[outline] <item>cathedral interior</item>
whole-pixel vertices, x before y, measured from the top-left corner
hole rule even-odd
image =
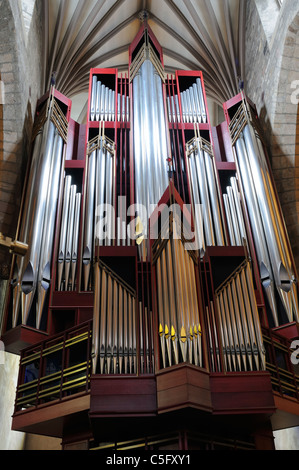
[[[299,0],[0,0],[0,450],[248,450],[299,450],[299,210]]]

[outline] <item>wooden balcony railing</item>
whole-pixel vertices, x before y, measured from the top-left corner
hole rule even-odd
[[[15,412],[35,408],[50,402],[62,400],[76,394],[87,394],[90,390],[90,378],[92,374],[92,334],[93,322],[89,321],[28,348],[21,353],[19,377],[15,405]],[[285,398],[299,401],[299,378],[298,371],[291,360],[292,352],[290,340],[269,329],[262,328],[262,335],[266,356],[266,370],[270,373],[273,391]],[[137,359],[142,361],[142,355],[140,350]],[[141,374],[148,373],[147,369],[140,371]]]
[[[263,328],[263,340],[266,352],[266,370],[270,372],[273,390],[282,396],[291,398],[299,401],[299,379],[298,370],[291,360],[292,355],[291,342],[290,340],[276,333],[269,329]]]
[[[38,406],[54,400],[61,400],[74,394],[81,393],[89,393],[89,387],[91,368],[91,345],[92,323],[91,321],[68,330],[23,351],[21,355],[19,377],[15,405],[15,411],[18,411]]]

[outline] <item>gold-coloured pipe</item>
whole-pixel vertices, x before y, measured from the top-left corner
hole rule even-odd
[[[179,323],[178,321],[179,327],[179,331],[178,331],[180,347],[183,359],[183,362],[187,362],[187,340],[186,319],[186,315],[184,299],[184,292],[182,278],[182,269],[180,263],[178,252],[178,248],[177,244],[178,240],[172,240],[172,250],[174,267],[175,281],[180,295],[179,300],[179,308],[178,315]]]
[[[184,247],[182,241],[178,239],[178,254],[181,268],[182,284],[184,295],[184,300],[186,309],[185,322],[186,333],[187,339],[188,359],[190,364],[192,364],[193,359],[192,350],[193,328],[191,332],[192,325],[191,320],[192,311],[190,295],[190,282],[189,277],[187,273],[187,269],[184,254]]]
[[[174,277],[175,276],[173,262],[171,245],[171,241],[167,241],[166,250],[167,255],[166,259],[167,263],[167,270],[169,274],[169,281],[170,297],[169,295],[170,303],[170,332],[171,344],[173,349],[174,355],[174,360],[175,364],[179,364],[178,339],[178,320],[177,316],[178,308],[178,298],[177,300],[178,293],[177,288]]]

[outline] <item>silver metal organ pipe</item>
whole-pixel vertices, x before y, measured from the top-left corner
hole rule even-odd
[[[128,340],[129,342],[128,334],[129,336],[128,327],[128,295],[126,290],[125,288],[123,292],[124,294],[124,308],[123,312],[124,324],[124,371],[126,375],[128,372],[128,353],[129,347]]]
[[[22,312],[23,324],[27,323],[28,318],[37,286],[38,268],[42,243],[42,239],[45,222],[44,218],[45,214],[48,190],[48,183],[53,154],[53,150],[55,131],[55,125],[50,121],[48,129],[44,135],[44,142],[41,149],[40,163],[37,176],[39,183],[36,187],[36,194],[34,198],[34,210],[32,214],[31,226],[31,236],[29,241],[29,248],[24,261],[25,270],[22,276],[21,284],[22,292]]]
[[[23,213],[27,215],[22,221],[20,228],[19,238],[28,243],[31,228],[32,218],[31,212],[34,210],[34,204],[33,202],[35,194],[37,181],[37,174],[39,163],[40,150],[43,140],[43,135],[41,130],[37,135],[35,139],[29,176]],[[21,296],[21,277],[24,269],[25,259],[24,257],[20,257],[15,263],[13,283],[13,306],[12,323],[13,327],[16,327],[17,323],[20,306]]]
[[[168,118],[170,123],[172,123],[172,117],[171,108],[170,101],[170,97],[167,97],[167,102]]]
[[[252,355],[250,345],[249,335],[248,331],[247,322],[243,321],[241,314],[239,302],[237,294],[235,279],[232,279],[231,284],[231,290],[233,306],[235,313],[237,323],[237,327],[239,332],[240,344],[243,362],[244,370],[247,371],[247,358],[248,358],[250,369],[253,370]]]
[[[155,127],[155,136],[160,134],[160,138],[156,139],[160,142],[156,148],[155,165],[158,181],[162,181],[157,187],[157,193],[156,198],[152,203],[157,203],[163,194],[166,189],[168,185],[167,162],[166,164],[167,158],[170,154],[170,150],[169,135],[165,118],[165,114],[163,98],[162,85],[161,78],[155,70],[154,73],[157,99],[155,108],[155,113],[157,116],[157,121],[158,127]]]
[[[265,349],[263,343],[262,334],[254,290],[251,270],[249,262],[247,260],[227,281],[216,293],[216,301],[219,314],[221,319],[220,324],[220,328],[224,349],[227,358],[226,365],[230,371],[247,370],[249,365],[249,370],[265,370],[266,366],[265,357]]]
[[[83,257],[84,281],[84,290],[89,291],[90,274],[93,252],[93,236],[94,214],[95,181],[96,150],[89,155],[88,164],[88,176],[86,198],[86,208],[85,217],[84,234]]]
[[[91,101],[90,118],[91,122],[95,120],[96,112],[96,106],[97,88],[97,77],[95,76],[93,76],[92,81]]]
[[[233,222],[233,226],[236,244],[238,246],[242,246],[242,242],[239,227],[239,222],[237,217],[237,213],[235,203],[232,187],[227,187],[227,191],[230,208]]]
[[[58,290],[61,290],[62,277],[64,268],[65,256],[65,251],[67,232],[67,226],[69,206],[70,191],[72,178],[70,175],[65,176],[63,206],[61,223],[60,234],[60,238],[58,256],[58,285],[57,283]]]
[[[213,157],[208,154],[207,152],[203,152],[204,160],[210,197],[211,203],[212,212],[213,216],[216,241],[218,246],[223,246],[225,245],[220,207],[217,187],[213,162]]]
[[[176,116],[177,118],[176,114],[175,103],[174,98],[175,97],[171,96],[171,103],[172,111],[173,123],[176,123]]]
[[[145,188],[143,204],[146,207],[148,216],[150,215],[149,206],[156,196],[154,189],[156,185],[156,182],[152,175],[153,171],[152,166],[153,155],[154,151],[153,147],[154,143],[153,137],[155,134],[154,125],[157,121],[153,121],[155,116],[153,113],[153,104],[152,99],[155,95],[154,68],[150,60],[146,60],[141,67],[141,94],[137,99],[141,99],[142,125],[142,130],[141,139],[142,143],[141,147],[142,155],[142,161],[144,169],[141,176],[143,184]]]
[[[105,95],[106,88],[104,84],[102,84],[101,87],[101,99],[100,116],[100,120],[104,120],[105,114],[105,101],[106,93]]]
[[[244,304],[245,317],[247,320],[247,322],[253,357],[257,370],[259,370],[259,354],[257,340],[253,321],[249,295],[246,282],[244,278],[242,270],[237,276],[237,287],[239,284],[239,294],[241,299]]]
[[[201,80],[198,78],[196,81],[198,92],[199,99],[201,111],[201,114],[203,123],[207,123],[207,113],[204,99],[202,85]]]
[[[101,104],[101,92],[102,88],[101,81],[98,81],[97,84],[97,92],[96,99],[95,116],[95,120],[98,121],[100,120]]]
[[[247,282],[247,289],[249,297],[251,308],[253,324],[255,331],[255,335],[261,363],[261,368],[266,371],[266,353],[262,339],[262,333],[256,300],[255,295],[251,267],[248,260],[244,270],[242,271],[241,276],[243,280],[245,286]]]
[[[141,192],[143,187],[141,179],[141,164],[142,160],[141,145],[141,99],[134,99],[140,95],[140,82],[141,76],[139,70],[133,81],[133,93],[134,97],[133,104],[133,108],[134,122],[133,120],[134,127],[133,138],[134,142],[135,168],[135,184],[136,188],[135,195],[135,200],[137,206],[143,199]]]
[[[194,216],[194,220],[196,228],[197,240],[199,247],[200,252],[205,252],[205,241],[203,223],[202,219],[201,204],[198,188],[196,176],[196,168],[194,160],[194,152],[188,158],[187,164],[187,168],[192,191],[191,190]]]
[[[107,279],[108,275],[106,274],[105,270],[101,270],[101,290],[100,313],[100,317],[99,332],[97,332],[99,335],[99,342],[100,364],[100,373],[103,374],[105,365],[106,347],[106,316],[107,294]]]
[[[191,108],[193,118],[193,122],[196,123],[197,121],[197,115],[195,103],[195,99],[193,89],[193,87],[190,87],[189,92]]]
[[[97,151],[96,168],[96,182],[95,205],[95,216],[98,207],[104,204],[105,198],[105,184],[106,176],[105,178],[106,170],[106,160],[104,151],[103,146],[102,140],[101,138],[100,147]],[[99,240],[96,232],[95,237],[95,242],[96,246],[104,244],[102,240]]]
[[[135,166],[136,174],[135,178],[136,190],[136,202],[146,207],[148,218],[151,214],[151,204],[157,204],[168,185],[167,161],[168,153],[167,130],[162,89],[162,82],[150,60],[145,60],[136,76],[133,78],[134,102],[134,116],[133,123]],[[159,178],[155,177],[159,174]]]
[[[180,118],[180,111],[179,104],[178,95],[175,95],[175,104],[176,108],[177,118],[178,123],[180,123],[181,119]]]
[[[69,278],[71,271],[71,262],[73,242],[74,214],[75,216],[75,203],[77,187],[75,184],[71,186],[70,194],[69,211],[68,215],[67,234],[66,244],[65,267],[65,290],[69,290]]]
[[[118,110],[117,115],[117,119],[119,123],[121,119],[120,120],[121,114],[121,95],[122,94],[118,93],[117,98],[117,108]]]
[[[113,90],[109,89],[108,94],[108,121],[111,121],[112,115],[112,91]]]
[[[172,365],[172,354],[170,340],[170,336],[169,329],[171,328],[170,323],[170,315],[168,302],[169,290],[169,274],[167,271],[166,261],[164,253],[162,252],[160,257],[157,261],[158,283],[159,297],[160,307],[162,307],[161,311],[160,322],[160,332],[162,352],[162,359],[165,368],[167,366],[166,359],[165,344],[167,348],[168,360],[169,365]]]
[[[259,263],[259,267],[262,284],[270,306],[275,326],[279,326],[273,279],[270,260],[266,243],[263,225],[255,192],[254,191],[254,184],[250,169],[248,167],[248,158],[246,146],[242,134],[236,142],[236,151],[240,173],[242,176],[242,181],[247,205],[247,209],[249,214],[257,256]]]
[[[232,343],[231,348],[234,353],[238,366],[238,370],[241,370],[242,366],[241,365],[241,355],[240,340],[238,334],[236,321],[235,314],[233,306],[231,302],[230,292],[229,288],[229,284],[226,289],[223,292],[224,302],[226,310],[227,310],[228,320],[231,326]]]
[[[124,350],[123,331],[123,320],[122,318],[120,322],[119,320],[118,330],[119,334],[119,362],[118,366],[119,368],[119,372],[122,373],[123,367]],[[120,284],[119,289],[118,306],[118,310],[120,313],[123,312],[123,288]]]
[[[242,363],[245,371],[247,370],[246,351],[244,337],[242,328],[242,324],[239,311],[236,307],[237,300],[234,296],[232,289],[232,283],[227,285],[227,293],[229,308],[232,313],[234,317],[234,323],[236,331],[235,330],[236,342],[237,346],[236,347],[238,350],[239,370],[243,370],[240,362],[242,358]]]
[[[73,291],[75,287],[75,281],[77,268],[78,256],[78,251],[79,233],[80,223],[81,201],[81,194],[77,192],[75,202],[75,210],[74,229],[72,249],[71,264],[71,290]]]
[[[195,101],[196,110],[198,122],[201,123],[202,121],[202,117],[201,108],[198,91],[197,84],[193,84],[193,94]]]
[[[245,222],[241,204],[241,198],[238,187],[236,178],[232,177],[234,178],[231,178],[231,185],[233,192],[238,221],[238,226],[240,231],[241,241],[242,246],[243,244],[244,239],[249,250],[249,246],[247,236],[247,232],[245,226]]]
[[[186,108],[186,113],[188,116],[188,122],[192,123],[193,122],[192,107],[190,97],[190,93],[188,88],[185,92]]]
[[[48,184],[48,197],[46,203],[46,210],[44,220],[44,227],[38,271],[36,319],[36,328],[39,329],[45,301],[51,282],[52,257],[54,237],[56,217],[61,177],[64,142],[57,129],[55,135],[52,162]]]
[[[126,113],[125,110],[126,104],[125,95],[123,95],[122,98],[122,118],[121,118],[124,123],[125,120]]]
[[[100,329],[100,322],[101,300],[101,289],[102,285],[101,278],[101,271],[98,263],[95,263],[94,270],[94,281],[95,289],[94,298],[93,319],[92,342],[91,354],[92,368],[92,373],[95,374],[97,373],[97,368],[99,352],[99,345],[100,339],[99,335]]]
[[[273,186],[272,180],[269,171],[264,150],[263,145],[258,135],[256,135],[256,141],[259,151],[259,157],[260,167],[263,174],[263,178],[269,202],[269,207],[274,228],[277,227],[275,233],[281,258],[284,264],[285,270],[281,269],[281,282],[283,282],[285,289],[288,294],[290,307],[290,317],[292,311],[294,321],[298,321],[299,317],[299,309],[297,289],[294,269],[293,268],[291,256],[285,232],[285,227],[280,215],[280,211]]]
[[[187,119],[186,111],[186,107],[185,92],[182,92],[181,95],[182,114],[183,121],[184,123],[188,122]]]
[[[102,154],[106,161],[106,169],[105,186],[106,190],[105,191],[105,202],[108,206],[112,205],[113,199],[112,200],[113,184],[113,159],[109,151],[108,150],[103,148],[103,150]],[[105,241],[105,245],[107,246],[111,244],[110,233],[108,233],[106,238]]]
[[[227,348],[229,348],[230,353],[233,366],[233,370],[237,371],[236,364],[237,356],[235,347],[235,343],[233,335],[233,327],[232,322],[230,316],[230,312],[227,303],[226,292],[224,289],[220,294],[220,303],[222,306],[225,318],[226,318],[226,325],[228,337],[228,341]]]
[[[198,185],[201,198],[203,213],[204,228],[205,232],[207,246],[214,246],[215,244],[214,230],[213,225],[211,208],[208,189],[206,172],[205,169],[204,157],[203,152],[200,147],[199,143],[197,141],[197,151],[194,156],[197,170],[196,173],[198,181]]]
[[[112,106],[111,104],[112,109],[111,114],[112,112],[111,120],[114,121],[115,121],[115,92],[116,91],[112,90]]]
[[[107,121],[108,121],[108,117],[109,101],[109,88],[107,87],[105,87],[105,93],[104,110],[104,120]]]
[[[245,141],[250,159],[250,166],[254,179],[258,200],[263,222],[273,274],[277,290],[287,315],[290,323],[294,320],[294,312],[298,312],[298,304],[293,305],[291,292],[294,279],[292,271],[288,270],[289,267],[281,237],[281,233],[277,224],[276,216],[272,208],[272,196],[268,189],[267,184],[269,180],[265,174],[265,153],[259,154],[262,149],[260,144],[260,149],[257,142],[258,140],[252,126],[246,125],[243,131]]]
[[[281,256],[279,242],[276,235],[270,210],[269,201],[267,197],[266,190],[258,156],[258,150],[253,129],[246,125],[243,132],[248,154],[250,165],[257,194],[259,206],[262,216],[262,220],[266,237],[265,237],[271,262],[272,268],[277,289],[290,321],[292,322],[293,318],[289,303],[288,294],[290,287],[291,280],[289,278]]]
[[[168,185],[167,160],[168,156],[171,155],[170,144],[170,138],[168,128],[165,117],[165,111],[163,97],[162,80],[156,72],[155,76],[158,101],[157,102],[158,113],[159,123],[159,129],[161,133],[161,156],[159,160],[159,166],[161,173],[162,177],[162,181],[161,196]]]
[[[227,370],[232,370],[230,345],[227,325],[224,307],[221,295],[216,296],[216,302],[219,313],[221,326],[222,339],[223,343],[223,352],[225,357]]]
[[[223,194],[223,198],[226,215],[228,229],[230,240],[232,246],[235,246],[235,242],[233,226],[232,218],[229,203],[228,196],[227,194]]]

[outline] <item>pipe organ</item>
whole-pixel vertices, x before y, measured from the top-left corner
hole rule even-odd
[[[244,196],[249,213],[249,217],[256,249],[262,285],[269,304],[273,322],[276,327],[280,325],[282,321],[298,321],[298,301],[297,282],[290,249],[281,215],[262,140],[261,132],[259,132],[259,126],[253,113],[244,98],[230,124],[230,130],[232,137],[232,141],[241,180],[244,190]]]
[[[71,332],[85,322],[92,322],[92,334],[83,333],[91,355],[77,360],[87,364],[87,384],[100,383],[104,389],[109,380],[149,379],[156,376],[158,391],[150,415],[181,408],[168,390],[174,376],[185,367],[191,377],[219,377],[223,374],[246,374],[250,377],[265,377],[270,361],[264,338],[264,330],[284,334],[289,325],[299,322],[297,274],[254,107],[243,92],[224,105],[226,122],[214,129],[210,122],[202,72],[177,71],[173,76],[165,74],[162,50],[149,26],[145,22],[129,49],[129,74],[119,74],[116,69],[91,69],[90,75],[87,125],[79,125],[70,118],[71,102],[54,88],[39,101],[33,136],[33,147],[20,216],[17,238],[30,246],[24,257],[14,256],[7,299],[3,335],[7,350],[16,351],[20,344],[28,347],[71,328]],[[200,392],[191,406],[212,412],[213,405],[202,405]],[[131,402],[125,409],[134,407]],[[168,391],[163,395],[163,385]]]

